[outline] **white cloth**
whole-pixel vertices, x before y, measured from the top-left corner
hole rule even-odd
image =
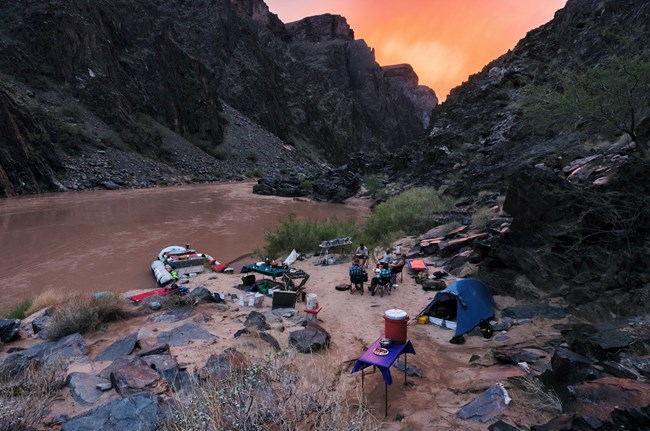
[[[292,250],[292,251],[282,263],[288,266],[289,266],[293,263],[298,259],[299,255],[295,249]]]

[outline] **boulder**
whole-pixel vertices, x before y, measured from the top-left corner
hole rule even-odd
[[[504,386],[500,383],[496,383],[490,387],[477,398],[464,405],[455,415],[462,419],[469,419],[480,423],[484,423],[489,421],[503,412],[511,400]]]
[[[165,418],[160,397],[143,392],[130,396],[119,398],[107,404],[72,418],[63,425],[62,431],[87,431],[91,430],[114,431],[132,430],[137,431],[154,431]]]
[[[19,338],[20,319],[0,319],[0,343],[7,343],[15,340]]]
[[[300,353],[309,353],[316,352],[329,347],[331,336],[326,330],[317,324],[313,323],[309,323],[305,328],[297,331],[291,332],[289,338],[289,344],[295,347]]]
[[[120,368],[115,370],[111,373],[110,379],[117,392],[121,395],[131,395],[140,392],[145,391],[157,394],[161,394],[168,390],[168,384],[159,373],[150,367],[145,361],[140,359],[132,364]]]
[[[192,316],[196,313],[194,309],[190,307],[179,307],[166,311],[149,316],[147,320],[152,323],[172,323],[180,321],[188,318]]]
[[[195,303],[204,302],[210,303],[215,301],[212,294],[207,288],[203,287],[196,287],[191,291],[189,295],[193,298]]]
[[[244,326],[248,329],[254,328],[261,331],[270,329],[270,325],[266,322],[266,318],[263,314],[256,311],[251,311],[247,317],[245,321]]]
[[[82,406],[87,406],[93,404],[100,399],[104,392],[101,388],[108,384],[109,388],[112,386],[109,380],[101,377],[85,373],[77,372],[72,372],[66,379],[66,383],[70,390],[73,399]]]
[[[216,339],[211,334],[200,325],[197,323],[191,322],[182,325],[171,330],[162,333],[157,337],[157,342],[163,344],[167,344],[170,346],[187,346],[191,340],[202,340],[212,344]]]
[[[137,333],[134,333],[123,339],[116,341],[97,354],[95,360],[100,361],[104,361],[108,360],[112,361],[122,356],[126,356],[132,353],[138,345]]]
[[[229,348],[219,355],[211,355],[203,368],[196,373],[201,377],[205,379],[209,378],[219,380],[225,379],[229,377],[232,371],[246,368],[249,364],[248,358],[242,353],[233,348]]]

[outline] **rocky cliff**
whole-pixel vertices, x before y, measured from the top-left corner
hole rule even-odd
[[[3,90],[3,122],[14,125],[0,135],[3,150],[0,154],[2,195],[52,190],[100,187],[107,182],[121,188],[194,181],[241,179],[245,173],[278,172],[298,165],[299,173],[318,162],[341,164],[351,150],[372,150],[415,140],[424,133],[423,122],[436,95],[422,88],[394,85],[374,59],[374,53],[363,41],[355,40],[347,22],[341,16],[323,15],[284,25],[261,0],[228,0],[187,2],[130,0],[106,1],[64,0],[31,0],[0,5],[0,86]],[[231,114],[257,125],[242,136],[235,120],[224,113],[224,103],[231,107]],[[266,165],[265,154],[282,155]],[[106,172],[98,174],[96,163],[105,164]],[[154,176],[145,174],[153,168]]]

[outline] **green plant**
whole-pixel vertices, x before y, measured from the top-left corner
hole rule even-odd
[[[257,153],[253,152],[249,152],[246,156],[246,160],[250,161],[254,163],[258,161],[259,157]]]
[[[650,90],[650,61],[639,58],[630,58],[622,59],[615,57],[606,60],[597,67],[591,68],[584,72],[566,69],[555,86],[539,85],[531,86],[527,95],[522,101],[523,113],[535,128],[542,131],[565,131],[585,129],[594,133],[604,133],[619,132],[628,135],[636,144],[640,155],[645,157],[647,153],[648,138],[647,131],[638,126],[648,117],[647,95]]]
[[[23,319],[27,316],[26,311],[29,310],[32,304],[32,300],[26,299],[17,304],[10,308],[3,314],[6,319]]]
[[[402,234],[413,234],[425,231],[432,227],[431,217],[434,212],[449,209],[451,205],[451,201],[441,198],[433,188],[413,188],[389,199],[374,208],[362,229],[362,239],[365,243],[386,245]]]
[[[353,220],[343,221],[334,218],[322,221],[310,220],[301,221],[296,218],[295,214],[289,214],[288,219],[284,221],[273,231],[266,231],[265,238],[267,243],[262,256],[278,257],[281,253],[286,253],[294,249],[304,252],[316,252],[320,243],[326,240],[348,236],[355,238],[359,233],[359,229]],[[347,252],[347,249],[342,247],[341,252]]]
[[[387,193],[384,186],[383,182],[375,175],[368,175],[364,180],[363,184],[372,197],[378,199],[387,199]]]
[[[97,330],[104,323],[127,318],[133,316],[133,311],[126,308],[126,305],[120,297],[114,294],[110,294],[98,297],[93,296],[89,299],[80,295],[74,296],[64,303],[54,307],[49,326],[44,330],[44,334],[47,339],[53,340],[57,340],[65,336],[75,333],[83,334]]]
[[[313,189],[313,182],[309,180],[306,180],[302,182],[301,187],[303,190],[312,191]]]
[[[472,215],[472,219],[471,226],[476,229],[483,229],[487,227],[489,222],[494,216],[494,210],[488,207],[481,207],[476,210]]]
[[[256,169],[248,169],[245,171],[244,172],[244,176],[248,178],[258,178],[262,176],[262,173],[260,169],[258,168],[254,168]]]

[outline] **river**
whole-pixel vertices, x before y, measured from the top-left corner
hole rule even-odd
[[[276,227],[292,212],[300,219],[337,217],[342,220],[354,219],[361,222],[369,212],[366,201],[354,201],[345,205],[302,201],[272,196],[262,196],[251,193],[253,182],[243,182],[132,190],[72,192],[14,198],[0,199],[0,281],[3,292],[2,309],[21,300],[32,298],[44,291],[54,289],[63,293],[71,292],[124,291],[157,287],[149,265],[165,246],[190,244],[196,250],[210,255],[225,265],[265,245],[264,232]]]

